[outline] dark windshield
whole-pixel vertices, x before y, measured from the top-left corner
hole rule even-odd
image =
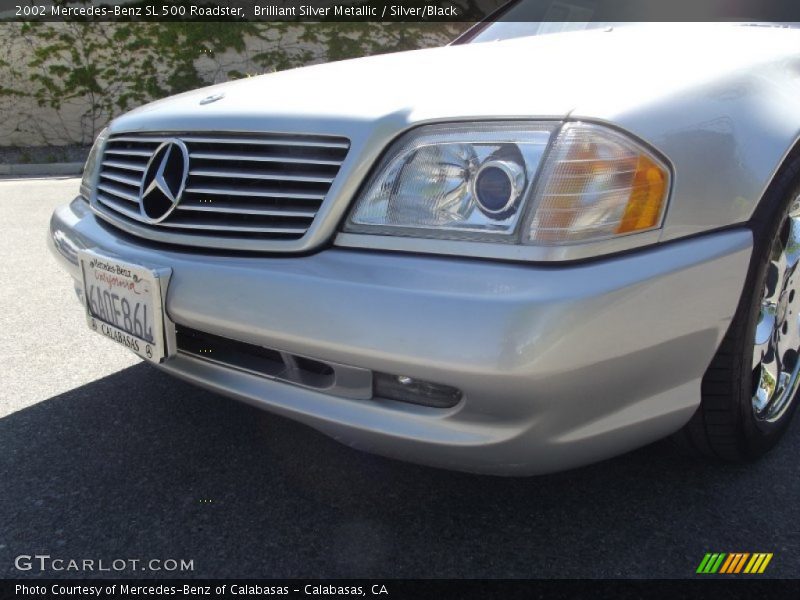
[[[633,25],[637,23],[623,22],[577,22],[573,21],[563,22],[554,21],[536,22],[521,22],[499,21],[487,25],[469,40],[470,43],[475,43],[549,34],[592,29],[605,29]]]
[[[507,6],[484,22],[464,34],[456,43],[475,43],[592,29],[611,29],[654,22],[641,19],[657,17],[657,13],[648,13],[645,9],[646,5],[637,0],[619,0],[613,4],[605,0],[521,0]],[[800,24],[795,22],[747,22],[743,20],[732,24],[742,26],[775,27],[788,27],[797,28]],[[632,16],[639,18],[624,22],[599,20],[604,16],[613,16],[618,18]],[[610,11],[609,5],[616,9]]]

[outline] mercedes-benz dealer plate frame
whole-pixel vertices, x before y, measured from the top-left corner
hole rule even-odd
[[[133,263],[90,250],[81,250],[78,254],[83,282],[83,300],[88,326],[93,330],[132,351],[145,360],[158,364],[174,353],[174,347],[167,334],[165,325],[169,320],[165,312],[166,294],[172,269],[164,267],[153,268]]]

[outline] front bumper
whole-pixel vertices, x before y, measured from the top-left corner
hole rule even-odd
[[[700,381],[736,309],[748,268],[753,239],[748,229],[729,230],[626,255],[575,265],[544,266],[336,249],[295,257],[209,256],[173,248],[149,246],[98,222],[83,200],[78,199],[54,212],[49,236],[51,248],[80,288],[76,251],[87,247],[132,262],[173,268],[165,309],[174,323],[213,334],[322,360],[446,384],[462,390],[465,398],[452,409],[434,409],[391,401],[347,399],[260,377],[180,354],[160,365],[164,370],[195,383],[308,424],[351,446],[402,459],[454,469],[503,474],[533,474],[565,469],[609,457],[666,436],[686,423],[700,403]]]

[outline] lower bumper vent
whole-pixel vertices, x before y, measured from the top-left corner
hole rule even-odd
[[[386,373],[374,373],[370,370],[317,360],[219,336],[178,325],[176,329],[177,348],[180,353],[256,375],[318,390],[333,395],[355,399],[381,399],[436,408],[450,408],[458,404],[462,398],[461,391],[453,387]]]
[[[334,386],[336,381],[336,373],[331,365],[318,361],[279,351],[202,332],[182,326],[177,326],[176,333],[178,350],[185,354],[273,379],[279,379],[307,387],[327,390]]]

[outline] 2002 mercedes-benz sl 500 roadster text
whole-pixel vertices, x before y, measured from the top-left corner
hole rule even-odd
[[[53,214],[49,238],[55,254],[73,278],[90,327],[178,377],[309,424],[354,447],[421,463],[485,473],[536,474],[601,460],[675,433],[708,455],[742,461],[765,453],[785,431],[796,404],[800,340],[800,30],[767,24],[590,24],[585,30],[543,34],[552,24],[496,22],[481,24],[451,46],[320,65],[237,81],[158,101],[117,118],[97,139],[86,165],[79,196]]]

